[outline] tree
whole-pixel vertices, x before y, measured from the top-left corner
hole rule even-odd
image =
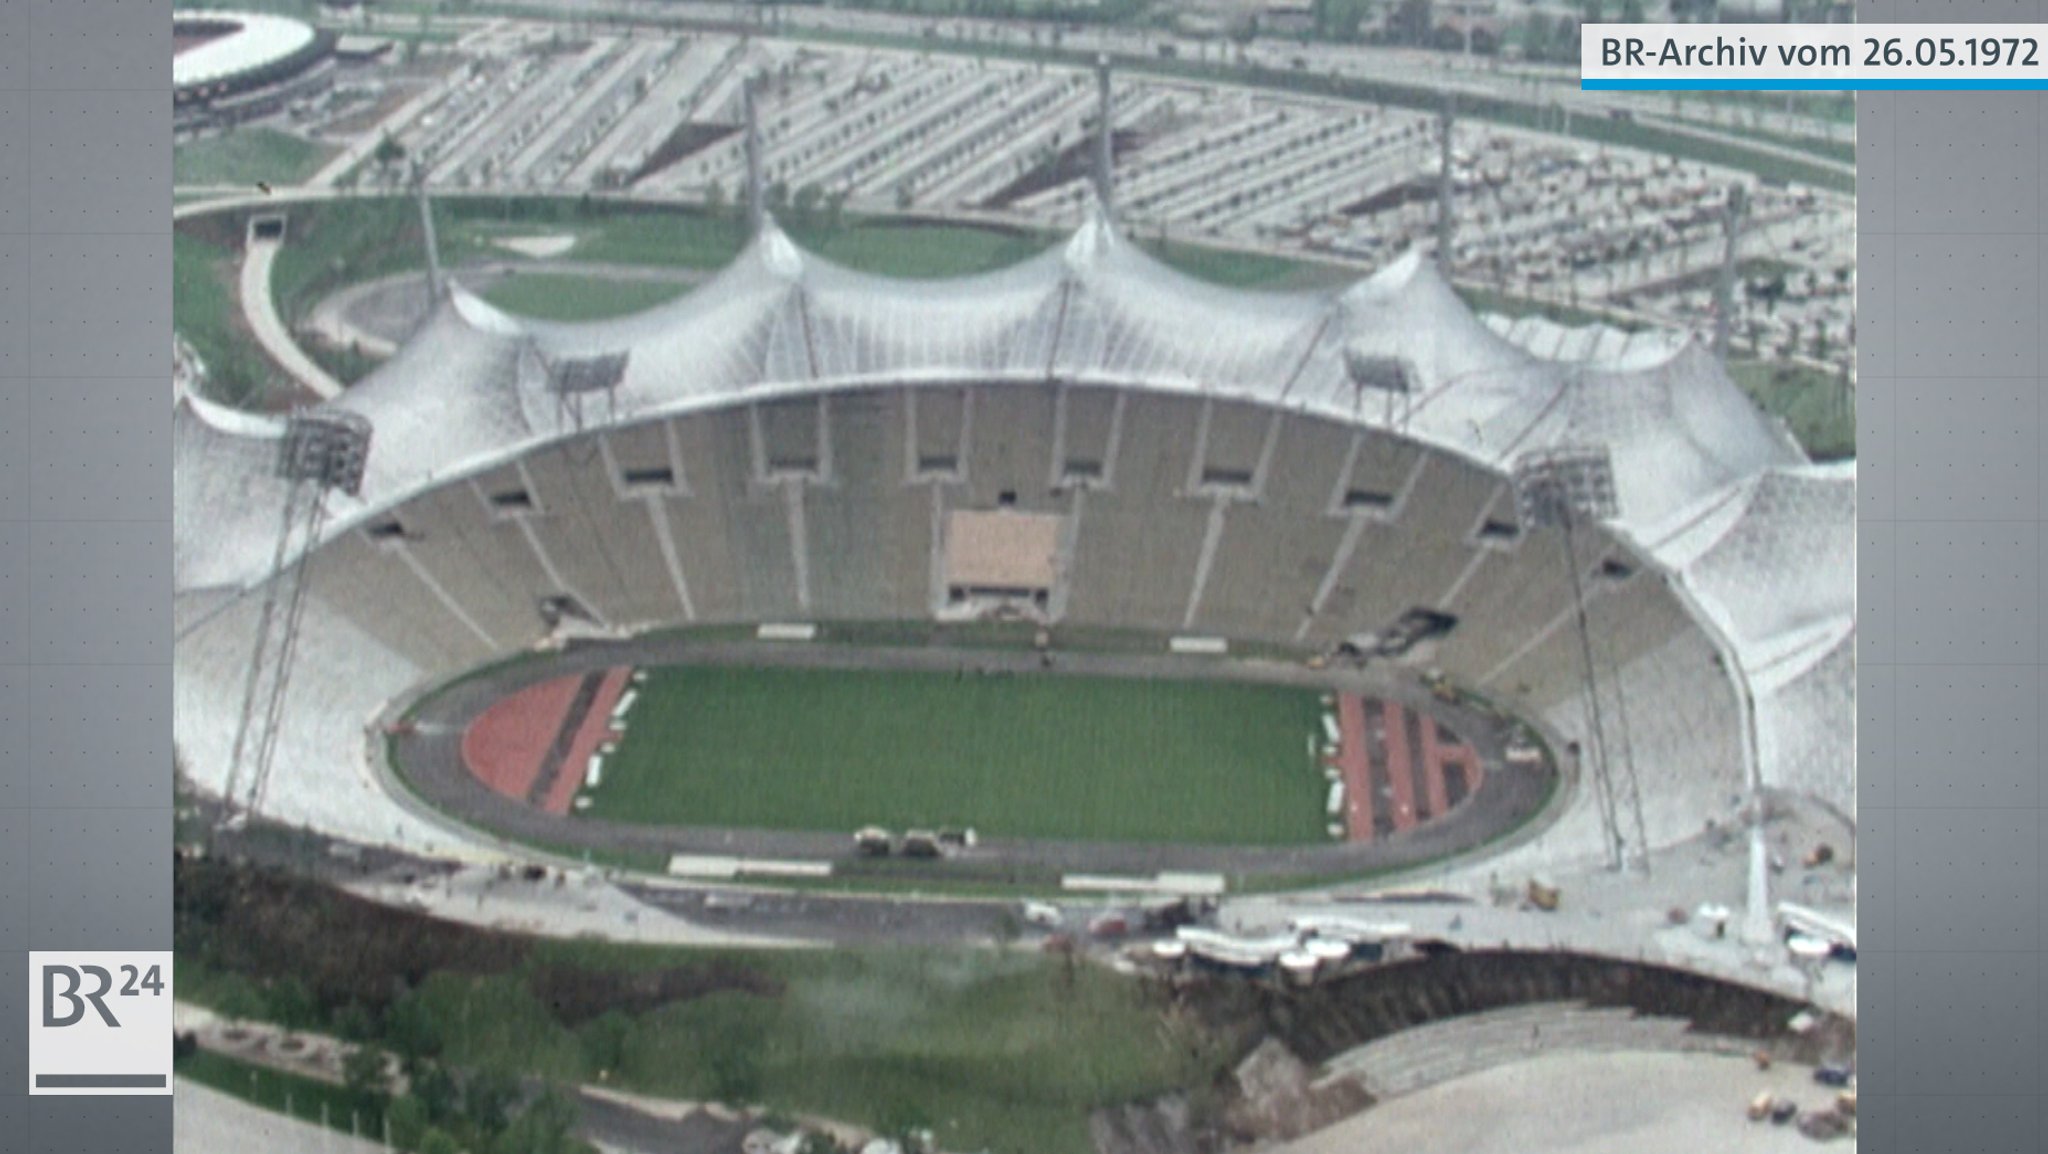
[[[795,218],[807,224],[812,222],[823,200],[824,192],[816,182],[807,182],[796,191],[793,202],[793,211]]]
[[[418,1149],[427,1132],[432,1128],[426,1106],[415,1097],[407,1096],[394,1099],[386,1109],[386,1121],[389,1127],[391,1140],[394,1146],[400,1149]]]
[[[441,1054],[444,1042],[439,1025],[421,995],[415,992],[400,996],[385,1014],[383,1042],[404,1061],[408,1074],[413,1074],[428,1060]]]
[[[311,992],[304,983],[295,977],[287,977],[274,983],[265,995],[267,1016],[288,1030],[315,1029],[321,1022],[317,1004]]]
[[[420,1104],[429,1123],[439,1125],[450,1123],[456,1118],[461,1097],[459,1088],[446,1069],[435,1063],[425,1063],[410,1073],[410,1096]]]
[[[1425,44],[1435,23],[1431,0],[1402,0],[1388,20],[1387,25],[1389,33],[1396,42],[1415,45]]]
[[[762,1071],[758,1054],[749,1044],[719,1045],[710,1055],[707,1061],[713,1095],[718,1101],[733,1105],[745,1105],[757,1099],[762,1089]]]
[[[1623,0],[1620,19],[1622,23],[1638,24],[1646,21],[1645,9],[1642,0]]]
[[[342,1071],[345,1088],[358,1095],[381,1094],[389,1089],[388,1056],[380,1047],[365,1044],[352,1047],[343,1057]]]
[[[632,1020],[614,1008],[583,1026],[579,1033],[585,1060],[588,1066],[602,1074],[619,1069],[624,1061],[626,1046],[632,1032]]]
[[[407,151],[403,145],[386,132],[373,150],[372,159],[380,171],[389,172],[401,165],[407,157]]]
[[[1368,10],[1368,0],[1315,0],[1314,17],[1317,36],[1325,40],[1349,41],[1356,40]]]
[[[518,1082],[509,1075],[494,1071],[481,1071],[470,1075],[463,1089],[463,1115],[480,1135],[494,1136],[506,1129],[520,1096]]]
[[[491,1144],[491,1154],[569,1154],[577,1147],[570,1133],[577,1120],[578,1112],[574,1104],[554,1089],[549,1089],[541,1094],[529,1107],[513,1120]]]
[[[333,1011],[330,1021],[334,1034],[346,1042],[367,1042],[375,1036],[376,1024],[372,1016],[360,1002],[352,1001]]]

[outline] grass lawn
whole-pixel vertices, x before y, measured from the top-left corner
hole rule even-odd
[[[355,1124],[365,1136],[379,1134],[388,1100],[383,1094],[353,1092],[331,1083],[282,1072],[204,1050],[176,1060],[174,1074],[269,1110],[320,1125],[323,1105],[327,1113],[327,1126],[347,1134]]]
[[[1730,376],[1767,411],[1784,419],[1797,440],[1816,461],[1839,460],[1855,456],[1856,444],[1855,399],[1853,389],[1844,401],[1841,383],[1835,376],[1801,366],[1788,366],[1749,361],[1731,361],[1728,366]]]
[[[276,374],[242,324],[235,287],[239,255],[230,249],[181,232],[173,235],[173,326],[206,364],[208,398],[230,404],[261,406]]]
[[[174,185],[254,185],[260,181],[279,187],[297,184],[312,176],[337,150],[274,129],[248,128],[179,144],[174,149]]]
[[[674,299],[688,291],[691,285],[653,281],[627,281],[570,274],[524,272],[494,284],[482,295],[493,304],[521,316],[558,321],[580,321],[628,315]]]
[[[629,728],[592,797],[589,816],[634,822],[850,832],[871,823],[895,828],[971,825],[986,836],[1274,845],[1323,840],[1324,783],[1305,746],[1319,727],[1317,697],[1309,691],[1265,686],[1046,676],[956,677],[952,674],[676,667],[651,670],[628,717]]]

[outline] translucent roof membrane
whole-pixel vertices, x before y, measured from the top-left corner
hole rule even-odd
[[[869,385],[1034,383],[1059,379],[1240,400],[1393,431],[1506,472],[1523,452],[1563,445],[1604,445],[1614,463],[1620,510],[1614,528],[1683,582],[1754,683],[1775,687],[1758,698],[1759,743],[1804,766],[1819,758],[1782,734],[1809,731],[1799,712],[1839,706],[1838,676],[1842,635],[1854,635],[1854,466],[1815,467],[1694,342],[1573,335],[1554,326],[1481,320],[1427,262],[1413,253],[1342,291],[1276,293],[1230,290],[1187,277],[1139,251],[1097,214],[1064,245],[1000,272],[943,281],[903,281],[850,271],[802,251],[770,222],[733,264],[680,298],[627,318],[567,325],[512,317],[454,286],[430,320],[392,359],[331,404],[369,417],[374,435],[362,499],[335,501],[329,532],[338,533],[429,488],[484,470],[579,430],[554,388],[552,365],[581,358],[622,358],[609,404],[582,407],[583,428],[714,408],[763,397]],[[271,474],[280,425],[194,401],[181,402],[176,427],[177,580],[180,590],[257,583],[271,564],[283,491]],[[1854,723],[1831,715],[1812,732]]]

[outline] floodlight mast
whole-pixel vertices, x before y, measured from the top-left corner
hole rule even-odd
[[[1619,513],[1608,450],[1595,446],[1564,447],[1529,452],[1516,463],[1514,474],[1520,517],[1528,525],[1560,528],[1563,555],[1571,585],[1575,623],[1579,639],[1587,704],[1587,750],[1610,868],[1621,869],[1626,863],[1620,799],[1612,773],[1583,576],[1577,549],[1577,523],[1610,519]],[[1632,763],[1625,765],[1627,799],[1632,811],[1638,863],[1648,871],[1648,848],[1640,795]]]
[[[371,424],[358,413],[335,410],[296,414],[289,419],[276,462],[276,474],[287,481],[278,540],[261,608],[223,799],[222,826],[238,825],[260,810],[267,793],[282,725],[286,695],[309,583],[308,563],[326,518],[327,493],[337,489],[354,496],[360,492],[370,444]],[[246,776],[247,793],[240,791]]]

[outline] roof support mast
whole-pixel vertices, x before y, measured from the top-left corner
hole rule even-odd
[[[427,281],[430,298],[428,304],[429,315],[438,306],[444,295],[444,283],[439,257],[437,239],[427,183],[426,166],[415,157],[412,174],[421,220],[427,266]]]
[[[747,217],[750,234],[758,234],[764,226],[766,213],[761,140],[758,121],[757,100],[758,76],[748,76],[742,86],[745,129],[746,195]]]
[[[1455,218],[1454,212],[1455,163],[1453,149],[1453,135],[1455,120],[1455,93],[1447,93],[1440,115],[1440,147],[1439,200],[1437,219],[1436,254],[1438,264],[1446,279],[1451,276]]]
[[[1725,214],[1726,243],[1723,262],[1716,288],[1714,347],[1715,357],[1725,363],[1729,352],[1735,302],[1735,293],[1742,225],[1746,209],[1746,191],[1740,183],[1729,186]]]
[[[1114,216],[1113,163],[1113,111],[1111,65],[1107,54],[1101,54],[1097,60],[1098,107],[1094,165],[1094,178],[1097,196],[1105,214]]]

